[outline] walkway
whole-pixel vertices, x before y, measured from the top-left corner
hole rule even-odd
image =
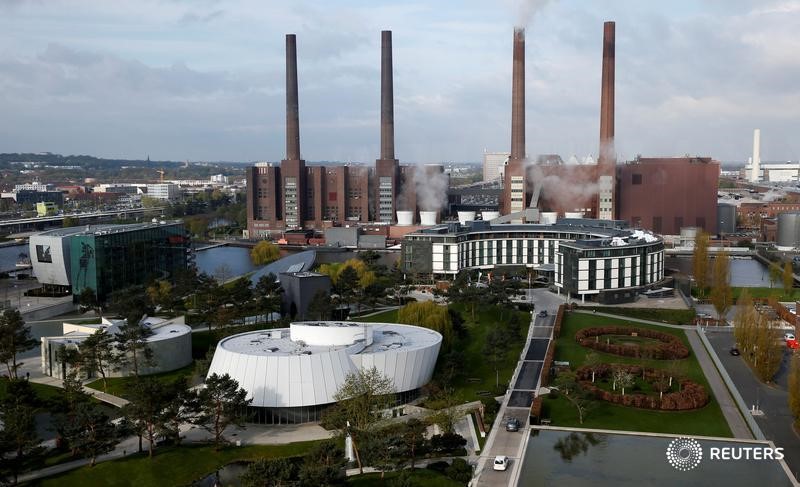
[[[755,438],[748,426],[716,367],[712,361],[708,351],[702,343],[698,335],[696,330],[686,330],[686,335],[691,346],[705,376],[729,426],[734,437],[738,439],[745,439],[750,440]]]

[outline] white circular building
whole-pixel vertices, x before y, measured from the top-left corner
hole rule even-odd
[[[416,395],[417,391],[431,379],[443,337],[437,332],[416,326],[384,323],[367,323],[328,321],[293,322],[289,328],[256,331],[239,334],[221,340],[217,346],[208,374],[228,374],[249,392],[254,414],[252,421],[260,423],[299,423],[319,420],[322,410],[335,401],[334,397],[348,374],[374,367],[392,381],[401,401]]]

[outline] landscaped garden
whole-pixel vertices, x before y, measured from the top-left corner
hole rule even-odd
[[[683,330],[581,313],[567,313],[564,318],[560,335],[556,343],[555,361],[568,362],[572,371],[577,371],[577,380],[586,385],[584,391],[590,398],[582,425],[575,405],[562,395],[544,398],[542,417],[550,419],[553,425],[591,428],[730,437],[731,432],[715,398],[710,393],[707,381],[694,354],[683,355],[682,350],[691,351],[690,346]],[[624,398],[620,386],[622,377],[627,388]]]

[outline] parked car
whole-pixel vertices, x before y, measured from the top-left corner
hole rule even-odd
[[[506,431],[513,432],[515,432],[519,431],[520,427],[520,423],[518,419],[514,418],[509,418],[506,423]]]
[[[740,350],[739,352],[738,348],[731,348],[730,350],[730,354],[734,356],[739,356],[740,354]]]
[[[499,471],[504,471],[508,469],[509,460],[507,456],[502,455],[500,456],[496,456],[494,460],[493,469]]]
[[[538,317],[543,318],[548,316],[548,314],[546,310],[543,310],[538,313]]]
[[[792,333],[788,332],[784,334],[784,339],[785,341],[794,340],[796,339],[795,335]]]

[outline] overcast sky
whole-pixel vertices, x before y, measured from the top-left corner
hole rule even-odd
[[[616,147],[622,159],[642,155],[708,155],[724,161],[745,161],[751,152],[753,127],[762,130],[762,160],[798,160],[800,149],[800,1],[645,1],[397,0],[302,1],[240,0],[0,0],[0,152],[45,151],[113,157],[183,160],[276,161],[284,157],[284,33],[297,33],[300,94],[301,151],[306,160],[374,161],[379,151],[380,29],[393,29],[397,158],[404,162],[478,161],[484,149],[501,152],[510,148],[511,34],[514,23],[527,22],[527,153],[596,155],[598,147],[601,58],[603,20],[616,20]]]

